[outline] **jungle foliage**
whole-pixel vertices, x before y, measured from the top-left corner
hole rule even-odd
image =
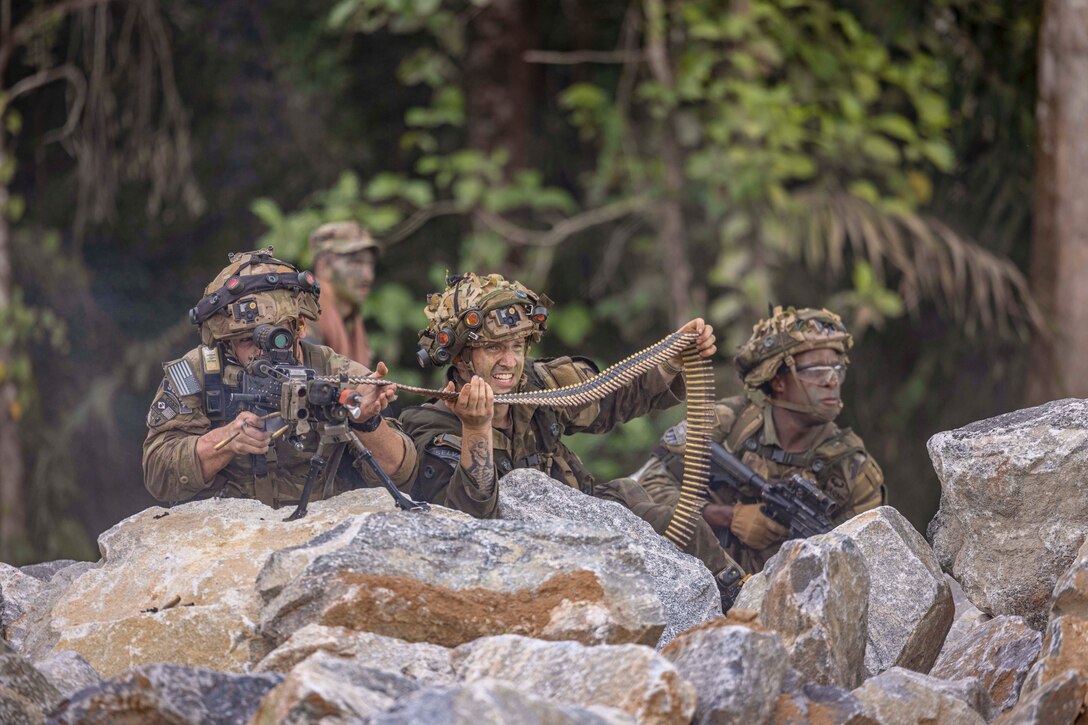
[[[719,330],[719,393],[739,391],[728,357],[770,303],[831,307],[847,317],[857,342],[846,390],[846,423],[863,435],[887,473],[892,501],[922,528],[936,506],[936,484],[922,443],[931,433],[1016,407],[1025,345],[1041,324],[1021,271],[1028,257],[1034,57],[1040,4],[962,0],[869,4],[826,0],[716,0],[532,3],[521,0],[343,0],[303,4],[184,1],[163,4],[179,98],[186,111],[194,186],[152,197],[138,184],[117,187],[110,214],[90,219],[72,199],[80,176],[68,150],[42,138],[66,105],[59,87],[15,104],[21,120],[12,185],[23,200],[14,256],[27,324],[15,327],[25,390],[28,489],[35,496],[27,559],[87,555],[79,536],[55,537],[59,521],[81,521],[91,535],[144,505],[137,444],[160,361],[181,355],[196,338],[181,318],[231,250],[272,244],[283,254],[307,264],[306,236],[320,222],[352,218],[369,226],[384,245],[377,287],[365,308],[372,341],[398,381],[433,383],[413,362],[424,293],[440,288],[446,271],[499,271],[547,293],[558,303],[538,355],[582,353],[608,365],[700,314]],[[608,478],[635,470],[663,428],[683,413],[676,411],[628,424],[617,434],[574,441],[595,474]],[[60,20],[42,43],[60,49],[75,31]],[[207,207],[193,207],[197,188]]]

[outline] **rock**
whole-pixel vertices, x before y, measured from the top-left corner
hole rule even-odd
[[[733,605],[732,609],[746,609],[758,611],[762,609],[762,604],[767,592],[768,582],[766,574],[762,571],[751,576],[742,586],[741,591]]]
[[[958,582],[946,573],[945,578],[951,590],[955,607],[953,623],[947,635],[941,652],[938,656],[938,661],[942,658],[945,652],[977,626],[993,618],[982,612],[967,598]]]
[[[41,659],[51,652],[57,638],[57,632],[52,628],[51,617],[53,607],[66,593],[72,582],[84,573],[96,569],[99,564],[87,562],[78,562],[58,570],[38,589],[38,593],[21,606],[26,611],[4,629],[4,637],[9,643],[32,659]]]
[[[1059,577],[1053,593],[1049,620],[1043,640],[1039,657],[1029,673],[1025,685],[1025,691],[1031,691],[1041,686],[1049,680],[1062,676],[1068,669],[1076,671],[1088,682],[1088,542],[1084,543],[1072,565]]]
[[[485,678],[504,681],[530,695],[587,707],[598,705],[617,708],[632,715],[641,723],[689,723],[697,705],[695,688],[682,678],[670,662],[650,648],[637,645],[605,645],[588,647],[573,641],[549,642],[511,635],[482,638],[454,650],[451,660],[454,670],[460,680],[471,683]]]
[[[974,708],[979,706],[978,699],[984,690],[975,682],[952,683],[899,667],[894,667],[881,674],[869,679],[852,693],[863,703],[867,715],[882,724],[908,725],[938,723],[942,725],[980,725],[986,721]]]
[[[323,652],[318,652],[297,665],[278,685],[265,696],[252,720],[251,725],[299,725],[318,722],[340,723],[357,722],[388,709],[398,700],[417,690],[421,686],[413,680],[387,671],[371,668],[363,661],[342,658]]]
[[[230,725],[248,720],[256,710],[262,698],[283,679],[279,674],[244,675],[218,672],[167,664],[151,664],[126,672],[94,687],[82,690],[73,698],[62,703],[53,713],[50,722],[60,724],[115,723],[133,723],[138,722],[203,725]]]
[[[925,673],[934,663],[952,623],[955,609],[951,592],[933,552],[924,539],[902,515],[892,507],[882,506],[876,509],[864,512],[837,527],[835,531],[854,540],[866,561],[870,577],[865,664],[866,677],[871,677],[894,665]]]
[[[446,725],[504,725],[513,722],[523,725],[623,725],[636,723],[635,718],[629,714],[613,708],[594,706],[588,708],[552,702],[526,694],[504,683],[491,680],[483,680],[457,687],[431,688],[421,690],[399,702],[392,709],[369,718],[368,725],[416,725],[420,723],[442,723]]]
[[[35,668],[45,676],[59,691],[63,696],[68,697],[85,688],[98,685],[101,679],[92,666],[81,656],[77,653],[69,651],[60,651],[53,654],[41,661],[34,663]]]
[[[41,594],[46,585],[41,580],[7,564],[0,563],[0,630],[5,640],[11,640],[8,631],[12,624],[32,608],[33,604]],[[12,642],[18,650],[19,644]]]
[[[489,635],[512,633],[554,640],[569,639],[587,643],[658,642],[665,618],[642,559],[622,532],[594,529],[562,520],[534,522],[490,520],[461,520],[399,513],[374,514],[343,547],[320,555],[261,609],[261,631],[276,646],[301,626],[312,623],[372,632],[409,641],[453,646]],[[280,566],[275,553],[268,567]]]
[[[778,632],[790,655],[790,665],[812,682],[853,687],[861,682],[864,660],[869,592],[869,576],[865,560],[857,544],[852,539],[834,532],[805,539],[787,541],[765,567],[768,583],[760,615],[762,624]]]
[[[252,646],[261,641],[255,630],[261,605],[253,582],[273,551],[311,540],[346,520],[365,519],[367,514],[394,506],[386,491],[363,489],[315,503],[306,518],[286,523],[287,511],[276,511],[252,499],[210,499],[164,509],[152,507],[121,522],[98,538],[103,561],[89,569],[76,564],[62,570],[49,581],[50,588],[66,578],[75,577],[39,614],[40,620],[28,625],[28,654],[39,660],[55,649],[79,652],[104,678],[145,663],[166,662],[217,670],[241,670],[267,652]]]
[[[775,703],[768,722],[777,725],[810,725],[814,723],[842,725],[881,725],[866,713],[863,703],[848,690],[836,686],[807,683],[797,671],[792,669],[787,672],[782,689]]]
[[[934,677],[947,680],[958,680],[964,678],[978,678],[989,693],[998,713],[1010,709],[1019,699],[1021,689],[1030,668],[1039,654],[1042,637],[1039,633],[1028,627],[1022,617],[1002,616],[985,622],[943,651],[930,673]]]
[[[0,723],[40,723],[45,721],[45,717],[63,698],[62,694],[22,656],[9,650],[5,644],[4,654],[0,654]]]
[[[643,563],[642,569],[650,573],[654,588],[665,609],[666,626],[658,646],[663,646],[677,634],[721,613],[720,595],[711,575],[700,561],[679,551],[673,544],[655,532],[650,525],[619,504],[588,496],[533,469],[516,469],[502,478],[499,483],[501,515],[505,520],[536,521],[565,520],[624,534]]]
[[[434,684],[453,683],[454,677],[450,664],[450,649],[426,643],[412,643],[368,632],[362,632],[340,627],[327,627],[311,624],[294,632],[288,640],[257,664],[253,671],[287,672],[315,652],[326,652],[332,655],[359,660],[370,667]]]
[[[18,569],[23,573],[44,582],[50,581],[55,574],[64,569],[75,564],[84,563],[75,560],[63,559],[22,566]]]
[[[994,721],[994,725],[1071,725],[1080,718],[1088,688],[1088,683],[1077,671],[1067,671],[1050,680],[1029,695],[1025,695],[1017,705]]]
[[[787,654],[777,634],[748,627],[726,624],[724,617],[699,626],[681,634],[662,650],[661,654],[671,661],[682,677],[695,687],[697,694],[695,722],[748,724],[765,722],[775,704],[787,667]]]
[[[1083,485],[1083,472],[1088,465],[1088,400],[1066,399],[1003,415],[933,436],[927,445],[942,487],[940,510],[929,526],[929,537],[941,566],[959,581],[970,599],[985,613],[1023,616],[1032,628],[1041,630],[1046,621],[1048,602],[1058,576],[1069,567],[1088,530],[1088,487]]]

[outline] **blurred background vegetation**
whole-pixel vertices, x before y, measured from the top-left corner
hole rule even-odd
[[[500,271],[558,302],[538,355],[579,353],[609,365],[700,314],[718,329],[718,394],[740,392],[729,356],[769,305],[828,306],[844,315],[856,338],[842,422],[861,434],[886,472],[891,502],[924,531],[940,493],[924,444],[931,434],[1022,406],[1033,351],[1050,342],[1049,307],[1028,281],[1032,256],[1046,240],[1032,240],[1038,67],[1042,0],[729,0],[265,0],[0,0],[0,520],[0,556],[7,561],[94,557],[97,534],[154,501],[143,491],[140,456],[146,410],[166,361],[198,343],[184,315],[232,251],[273,244],[278,254],[308,265],[305,237],[323,221],[355,219],[370,227],[385,247],[366,314],[373,345],[399,382],[435,384],[413,361],[425,293],[439,289],[446,271]],[[660,433],[684,413],[677,410],[629,424],[612,436],[577,439],[574,446],[604,479],[637,469]]]

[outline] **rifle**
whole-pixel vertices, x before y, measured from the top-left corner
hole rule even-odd
[[[807,479],[795,474],[773,483],[767,481],[729,452],[721,443],[710,442],[711,462],[710,487],[716,489],[727,487],[734,490],[754,489],[759,492],[763,502],[762,512],[789,530],[789,538],[805,538],[830,531],[834,526],[830,516],[836,507],[836,503]]]
[[[367,465],[390,494],[401,510],[422,511],[429,509],[426,503],[414,501],[401,492],[350,428],[348,420],[359,415],[361,396],[349,385],[345,374],[339,382],[317,379],[316,371],[296,363],[294,352],[296,339],[288,328],[264,324],[254,330],[253,339],[262,354],[246,366],[240,378],[238,392],[231,391],[227,396],[224,418],[230,420],[244,409],[265,414],[266,426],[272,425],[275,437],[292,428],[297,437],[316,429],[320,435],[317,451],[312,457],[298,507],[286,520],[294,520],[305,516],[314,485],[323,472],[325,497],[330,495],[343,453],[350,446],[356,455],[358,466]],[[254,456],[254,475],[266,475],[264,456]]]

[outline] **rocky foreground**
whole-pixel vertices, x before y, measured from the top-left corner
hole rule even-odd
[[[301,723],[766,723],[1072,723],[1083,717],[1088,686],[1088,491],[1088,403],[1069,400],[1004,416],[933,437],[928,448],[943,486],[941,509],[929,530],[931,545],[890,506],[865,513],[825,535],[790,543],[745,587],[737,606],[722,618],[714,581],[698,561],[683,554],[620,506],[586,497],[534,471],[515,471],[501,480],[503,519],[482,522],[438,507],[425,514],[398,512],[383,491],[361,490],[312,505],[310,515],[296,523],[254,501],[216,500],[145,510],[100,536],[100,562],[53,562],[18,569],[0,565],[0,722]]]

